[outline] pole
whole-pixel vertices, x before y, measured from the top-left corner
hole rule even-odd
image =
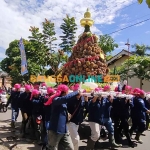
[[[127,79],[127,83],[128,85],[128,81],[129,69],[129,50],[130,46],[129,39],[127,39],[127,43],[124,45],[127,45],[128,49],[128,66]]]

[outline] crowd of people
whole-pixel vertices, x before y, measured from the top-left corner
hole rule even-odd
[[[11,127],[15,130],[15,124],[18,116],[19,110],[21,110],[22,118],[22,124],[21,129],[22,137],[26,139],[26,126],[30,119],[32,131],[31,135],[35,136],[38,143],[41,144],[42,142],[42,149],[49,150],[56,150],[59,144],[65,150],[79,150],[79,141],[80,139],[78,131],[80,125],[84,120],[87,116],[91,131],[91,135],[88,140],[86,150],[90,150],[94,149],[95,144],[100,138],[100,134],[101,132],[105,133],[104,126],[108,133],[108,138],[106,133],[105,136],[109,139],[110,147],[114,148],[122,146],[122,135],[124,134],[127,139],[129,147],[135,147],[135,144],[132,140],[132,136],[134,131],[136,133],[135,140],[139,143],[143,143],[140,137],[143,132],[148,129],[149,125],[150,103],[150,94],[145,92],[139,88],[131,89],[133,88],[125,84],[122,88],[119,83],[118,85],[112,93],[110,86],[108,85],[103,88],[96,88],[90,96],[85,91],[80,88],[79,84],[76,84],[70,88],[66,85],[62,84],[55,88],[47,87],[45,83],[42,83],[41,87],[37,86],[33,87],[30,85],[24,85],[24,91],[20,91],[21,87],[22,88],[20,84],[15,84],[7,103],[6,106],[7,108],[11,102],[12,113],[11,122]],[[38,131],[36,120],[38,115],[42,115],[43,127],[42,133]],[[131,127],[129,125],[129,118],[133,119]],[[47,92],[41,92],[41,88],[42,89]]]

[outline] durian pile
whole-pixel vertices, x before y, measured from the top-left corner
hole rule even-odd
[[[65,65],[63,70],[62,75],[68,75],[66,76],[73,75],[85,75],[85,77],[88,77],[90,75],[103,75],[105,76],[109,71],[109,70],[106,63],[106,57],[102,49],[99,47],[98,42],[98,37],[90,32],[84,32],[79,38],[78,42],[77,43],[73,48],[73,51],[71,55],[68,60],[68,61]]]

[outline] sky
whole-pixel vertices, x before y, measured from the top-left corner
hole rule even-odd
[[[55,29],[57,34],[58,40],[58,44],[60,41],[59,36],[62,35],[60,28],[61,23],[63,18],[65,18],[67,13],[71,17],[75,17],[78,26],[77,35],[79,35],[85,30],[80,25],[80,19],[82,19],[85,11],[86,11],[88,7],[91,13],[92,18],[95,22],[94,26],[90,28],[92,32],[98,35],[108,34],[113,37],[115,41],[119,46],[113,53],[113,56],[119,52],[123,49],[127,49],[127,46],[124,46],[128,38],[131,45],[136,43],[150,45],[150,20],[136,25],[134,26],[118,32],[115,32],[121,29],[137,23],[150,18],[150,10],[144,1],[143,4],[139,5],[136,0],[79,0],[81,1],[73,0],[13,0],[0,0],[0,57],[0,61],[6,57],[5,50],[9,47],[9,43],[17,38],[18,40],[22,37],[26,39],[30,36],[29,30],[30,26],[35,26],[41,28],[41,24],[44,20],[46,18],[51,21],[55,23]],[[132,49],[130,47],[130,52]],[[111,34],[112,32],[116,33]]]

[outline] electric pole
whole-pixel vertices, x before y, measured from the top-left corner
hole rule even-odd
[[[127,43],[124,44],[128,47],[128,66],[127,79],[127,83],[128,85],[128,81],[129,69],[129,52],[130,46],[129,39],[127,39]]]

